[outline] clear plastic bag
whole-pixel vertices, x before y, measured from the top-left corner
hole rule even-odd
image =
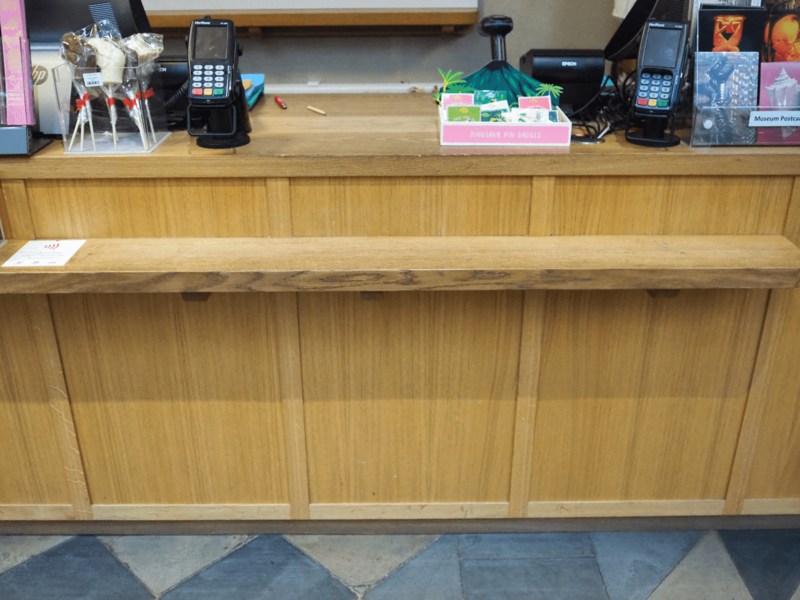
[[[80,130],[81,150],[85,149],[84,138],[87,123],[91,134],[92,151],[97,151],[97,140],[94,130],[96,115],[92,105],[104,98],[115,152],[118,151],[119,136],[118,125],[120,119],[117,102],[121,101],[125,113],[138,131],[142,149],[148,151],[160,142],[150,100],[154,93],[151,82],[155,69],[155,61],[163,50],[163,36],[156,34],[139,34],[123,39],[115,25],[107,20],[102,20],[81,30],[62,36],[62,56],[69,71],[76,93],[76,116],[74,127],[70,119],[67,150],[71,151],[75,144]]]

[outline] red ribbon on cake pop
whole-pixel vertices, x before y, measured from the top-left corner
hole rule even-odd
[[[88,93],[84,93],[82,97],[83,98],[78,98],[76,101],[76,105],[78,110],[81,110],[87,106],[90,102],[90,98]]]

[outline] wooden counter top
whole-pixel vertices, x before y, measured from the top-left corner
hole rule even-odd
[[[62,144],[56,142],[32,158],[0,158],[0,179],[173,178],[380,176],[469,176],[692,175],[800,175],[800,150],[786,147],[693,149],[685,145],[663,151],[629,145],[620,134],[597,146],[572,145],[570,149],[548,148],[478,148],[440,147],[436,107],[429,94],[402,95],[301,95],[284,97],[289,110],[281,110],[269,97],[262,99],[252,114],[254,128],[251,145],[231,151],[200,150],[185,132],[176,132],[153,155],[114,157],[64,157]],[[319,116],[305,109],[310,104],[326,110],[329,116]]]

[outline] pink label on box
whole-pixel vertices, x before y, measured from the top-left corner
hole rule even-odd
[[[519,125],[507,124],[501,125],[477,124],[473,125],[444,125],[442,143],[449,144],[480,145],[570,145],[570,126],[566,125]]]
[[[442,106],[446,108],[451,105],[474,105],[474,94],[442,94]]]
[[[542,96],[538,97],[518,97],[519,104],[519,108],[540,108],[548,110],[552,109],[551,101],[549,96]]]

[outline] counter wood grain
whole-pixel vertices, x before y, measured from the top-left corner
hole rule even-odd
[[[289,109],[283,111],[267,97],[251,113],[253,126],[252,143],[227,154],[200,149],[186,132],[175,132],[153,154],[122,156],[64,156],[63,146],[56,142],[31,158],[7,158],[0,160],[0,179],[105,179],[193,177],[200,178],[395,176],[584,176],[678,175],[691,176],[726,175],[800,175],[800,163],[797,148],[785,147],[692,149],[685,143],[675,148],[659,150],[630,145],[622,135],[610,136],[605,143],[594,146],[574,145],[570,148],[480,147],[442,147],[439,143],[437,108],[430,94],[328,95],[282,95]],[[309,104],[327,111],[327,116],[314,115],[305,109]]]
[[[0,267],[0,293],[208,292],[475,290],[557,289],[796,288],[800,277],[800,249],[781,236],[568,236],[535,238],[519,237],[393,237],[361,238],[89,239],[65,267]],[[0,264],[5,263],[25,242],[13,239],[0,250]]]

